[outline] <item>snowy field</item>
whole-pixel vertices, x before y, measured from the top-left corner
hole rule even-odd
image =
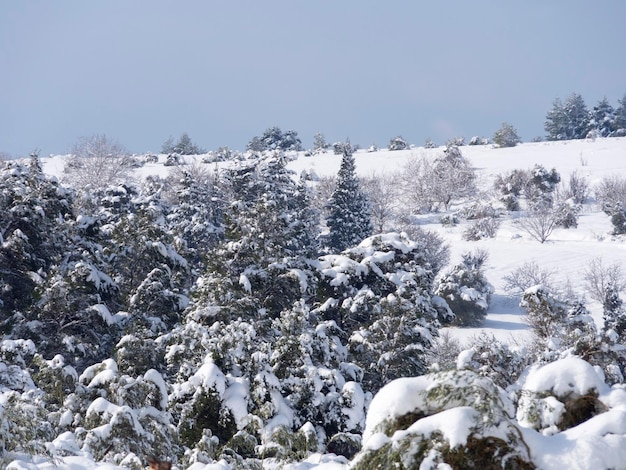
[[[541,244],[516,226],[514,220],[504,220],[495,238],[472,242],[462,240],[463,223],[453,227],[443,227],[439,222],[440,213],[420,218],[423,227],[438,231],[451,246],[451,264],[459,263],[463,252],[482,247],[489,252],[489,260],[485,273],[495,290],[487,317],[479,328],[447,328],[451,335],[463,341],[484,331],[508,342],[524,342],[530,334],[519,306],[519,299],[505,293],[503,277],[525,263],[535,261],[541,268],[555,272],[555,281],[569,284],[576,295],[583,295],[582,272],[594,258],[601,258],[606,264],[619,263],[626,269],[626,242],[610,235],[611,225],[608,216],[602,212],[591,197],[585,204],[576,229],[556,229],[547,242]],[[531,447],[535,463],[546,469],[575,468],[626,468],[626,393],[623,388],[610,388],[600,381],[593,368],[582,361],[571,358],[536,369],[527,376],[522,387],[538,393],[558,387],[578,387],[583,394],[592,386],[596,388],[609,411],[569,430],[553,435],[524,430],[524,439]],[[614,175],[626,176],[626,138],[520,144],[516,148],[498,149],[488,146],[465,146],[460,149],[477,171],[480,185],[485,190],[491,188],[495,175],[515,169],[530,169],[536,163],[548,169],[555,168],[565,182],[574,171],[587,178],[591,189],[604,177]],[[390,440],[401,441],[406,435],[397,433],[391,438],[375,433],[377,421],[402,412],[389,403],[402,404],[410,408],[420,390],[427,389],[431,384],[420,378],[388,384],[373,401],[368,418],[363,445],[378,448]],[[410,157],[440,153],[443,149],[414,149],[392,152],[385,150],[369,153],[361,150],[355,154],[357,172],[362,176],[398,171]],[[417,432],[427,433],[439,428],[436,419],[445,419],[449,442],[467,439],[469,418],[463,416],[469,409],[458,407],[418,421],[410,428]],[[288,166],[298,174],[304,171],[321,176],[336,176],[341,158],[330,152],[314,156],[294,155]],[[305,462],[288,466],[293,470],[349,468],[340,461],[315,454]],[[120,468],[83,459],[68,457],[58,468],[75,469],[109,469]],[[137,177],[143,177],[152,174],[164,176],[172,169],[163,165],[165,156],[161,155],[158,163],[149,163],[137,170]],[[46,173],[62,177],[63,156],[42,159]],[[43,462],[39,465],[14,462],[10,469],[50,469],[55,467]],[[588,305],[597,323],[601,324],[601,306],[587,297]],[[196,468],[207,470],[227,469],[219,463]],[[518,422],[523,423],[525,416],[517,416]],[[200,157],[184,157],[190,161]]]

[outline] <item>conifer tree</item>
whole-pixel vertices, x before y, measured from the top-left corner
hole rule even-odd
[[[344,148],[342,162],[337,177],[336,187],[328,203],[329,215],[327,222],[329,233],[327,240],[327,249],[332,252],[340,252],[350,247],[357,245],[364,239],[371,235],[373,230],[371,219],[369,203],[365,195],[361,190],[359,180],[356,173],[354,156]]]

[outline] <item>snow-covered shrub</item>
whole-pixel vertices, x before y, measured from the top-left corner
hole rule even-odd
[[[165,160],[164,165],[165,166],[176,166],[180,165],[183,161],[180,155],[179,154],[171,153],[173,154],[168,154]]]
[[[481,331],[480,335],[470,338],[467,349],[459,353],[456,359],[456,367],[460,369],[471,369],[481,376],[490,378],[497,385],[505,389],[514,383],[523,373],[531,360],[524,348],[499,341],[492,335]]]
[[[446,142],[446,147],[460,147],[465,145],[465,137],[461,136],[457,136],[450,139]]]
[[[489,217],[496,217],[499,215],[497,210],[491,205],[493,204],[483,201],[478,201],[468,205],[461,209],[460,213],[465,219],[470,220],[474,220],[481,219]]]
[[[488,145],[489,143],[489,139],[484,137],[474,136],[469,140],[468,145],[472,146],[479,145]]]
[[[344,152],[350,155],[354,154],[354,149],[350,143],[349,141],[344,142],[338,141],[334,143],[333,142],[332,148],[333,146],[333,153],[336,155],[342,155],[345,153]]]
[[[581,208],[579,205],[570,204],[568,201],[562,201],[564,202],[557,203],[553,209],[555,219],[555,224],[560,227],[565,228],[576,228],[577,226],[578,218]]]
[[[589,196],[589,184],[587,178],[579,173],[578,171],[575,171],[570,174],[569,183],[564,192],[564,199],[571,199],[574,204],[584,204],[587,200]]]
[[[423,255],[434,275],[436,275],[449,263],[450,255],[450,247],[439,233],[434,230],[425,229],[418,225],[410,223],[402,224],[402,232],[407,234],[408,238],[421,244],[423,248]]]
[[[626,210],[621,202],[617,202],[612,204],[608,203],[603,205],[603,209],[606,214],[609,215],[612,226],[613,225],[612,235],[622,235],[626,233]]]
[[[393,151],[404,150],[409,147],[407,141],[400,136],[398,136],[391,139],[390,140],[388,147],[389,150]]]
[[[547,435],[575,427],[599,414],[607,412],[609,408],[607,401],[608,388],[601,375],[588,363],[577,357],[569,357],[541,366],[533,366],[523,381],[519,396],[517,419],[523,426],[530,427]]]
[[[503,122],[501,128],[497,130],[494,134],[493,139],[494,144],[501,148],[508,147],[515,147],[519,143],[521,143],[521,140],[515,128],[507,122]]]
[[[366,429],[363,436],[363,449],[355,458],[350,467],[359,470],[378,468],[465,468],[470,461],[472,467],[497,468],[512,468],[529,469],[534,468],[529,449],[523,439],[521,430],[513,419],[514,409],[506,394],[489,379],[466,370],[437,373],[419,377],[398,379],[384,387],[374,398],[368,412]]]
[[[559,336],[561,332],[567,316],[567,307],[565,303],[558,299],[545,287],[541,285],[536,285],[525,290],[520,303],[520,307],[526,311],[527,315],[526,321],[530,326],[536,336],[541,340],[545,340]]]
[[[432,346],[428,352],[429,372],[436,372],[457,369],[457,359],[462,350],[461,345],[458,339],[452,336],[448,330],[444,330],[435,340]]]
[[[548,170],[540,164],[535,164],[533,168],[528,172],[529,179],[524,189],[525,195],[530,208],[539,207],[551,207],[553,200],[553,195],[561,178],[555,168]]]
[[[424,146],[425,149],[430,149],[437,148],[438,146],[434,141],[430,139],[426,139]]]
[[[452,227],[456,226],[459,222],[458,216],[455,214],[446,214],[442,216],[439,218],[441,225],[445,227]]]
[[[494,181],[494,189],[500,194],[499,199],[504,204],[506,209],[510,211],[516,211],[520,210],[519,198],[522,196],[523,192],[529,178],[528,172],[524,170],[514,170],[504,174],[497,175]]]
[[[469,241],[476,241],[485,238],[493,238],[496,234],[501,222],[498,218],[492,217],[486,217],[474,221],[463,231],[463,239]]]
[[[488,253],[482,249],[477,251],[464,253],[462,257],[462,262],[454,267],[439,279],[435,294],[443,298],[448,304],[455,316],[454,323],[463,326],[477,325],[483,319],[486,314],[494,288],[485,278],[483,269],[488,257]]]

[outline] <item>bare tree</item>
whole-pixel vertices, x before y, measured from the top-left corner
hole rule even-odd
[[[536,261],[530,261],[515,269],[510,273],[502,277],[505,282],[503,287],[505,291],[512,295],[522,295],[528,288],[538,285],[542,285],[550,291],[554,291],[553,285],[555,272],[541,268]]]
[[[517,224],[518,222],[519,227],[540,243],[544,243],[551,235],[554,229],[557,225],[558,219],[557,214],[548,206],[541,205],[533,208],[525,217],[518,219]]]
[[[70,157],[67,161],[64,170],[66,181],[78,188],[91,190],[102,189],[110,185],[128,182],[130,179],[130,175],[134,160],[120,143],[108,137],[104,134],[95,134],[88,137],[81,137],[72,147]]]
[[[603,302],[606,296],[607,288],[611,285],[619,292],[626,288],[626,278],[619,264],[615,263],[608,266],[603,265],[602,258],[598,257],[591,260],[588,266],[583,272],[583,278],[584,284],[591,298],[599,302]]]
[[[370,176],[365,178],[361,178],[361,186],[370,203],[370,210],[372,223],[376,233],[383,233],[388,227],[390,222],[394,218],[398,204],[398,200],[399,192],[397,182],[398,176],[386,173],[378,175],[374,173]]]
[[[475,173],[468,160],[462,156],[458,147],[448,147],[444,154],[432,160],[424,156],[411,158],[404,166],[402,170],[402,181],[401,188],[405,199],[419,212],[429,212],[441,206],[447,211],[451,202],[470,195],[476,191],[475,179]]]
[[[430,183],[425,175],[432,174],[432,162],[423,155],[422,156],[410,158],[404,165],[401,172],[401,176],[399,186],[403,198],[411,209],[417,212],[425,213],[434,210],[436,203],[435,197],[431,190]]]

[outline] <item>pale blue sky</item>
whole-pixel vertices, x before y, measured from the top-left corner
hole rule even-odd
[[[251,137],[274,125],[297,131],[306,147],[312,144],[313,135],[320,130],[329,142],[348,138],[361,146],[384,145],[398,133],[419,146],[429,137],[439,144],[454,136],[491,136],[505,119],[516,127],[524,141],[543,134],[543,121],[555,98],[579,92],[590,108],[605,95],[614,106],[626,92],[626,0],[529,0],[371,1],[363,0],[279,1],[49,0],[0,1],[0,150],[20,157],[38,147],[43,155],[65,153],[79,136],[106,133],[134,152],[157,151],[168,137],[188,132],[196,143],[211,150],[224,145],[243,150]]]

